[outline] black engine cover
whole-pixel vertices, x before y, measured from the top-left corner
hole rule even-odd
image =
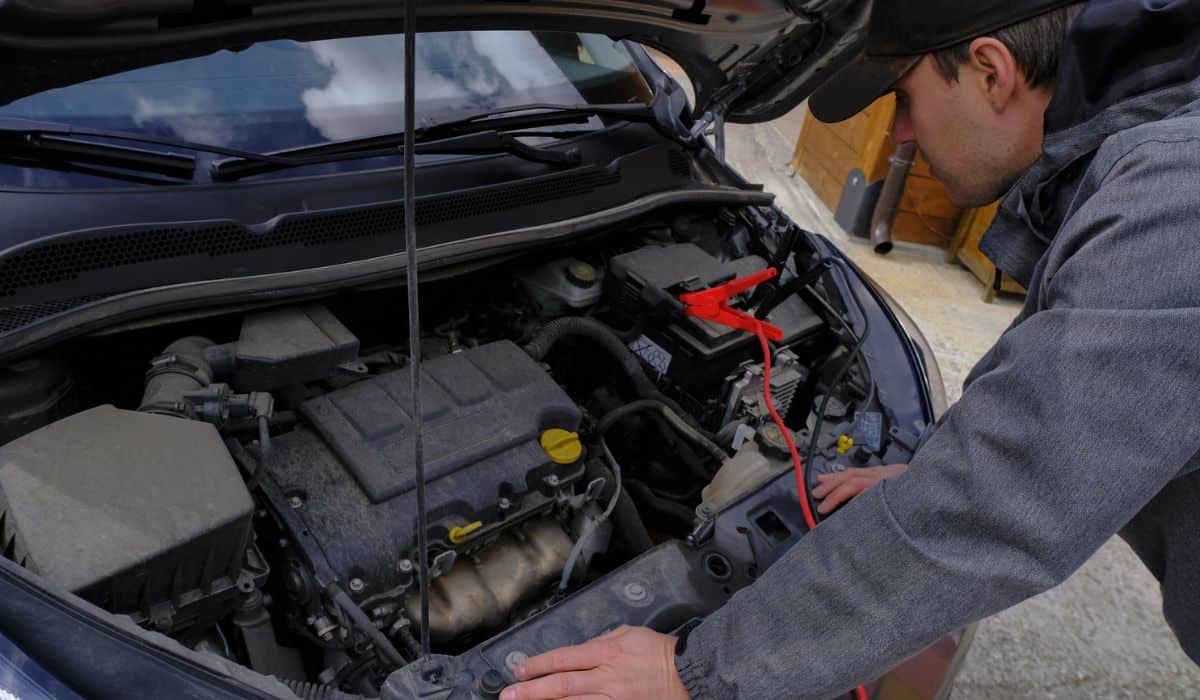
[[[302,410],[304,425],[276,439],[267,466],[268,475],[320,548],[335,574],[344,580],[359,578],[366,584],[363,597],[393,587],[402,575],[399,566],[415,546],[416,516],[415,469],[412,460],[411,382],[408,368],[364,380],[304,403]],[[497,502],[507,497],[517,512],[525,495],[541,486],[546,475],[570,472],[570,467],[553,464],[538,442],[542,432],[550,428],[578,429],[582,413],[546,371],[515,344],[503,341],[428,360],[422,364],[423,440],[431,530],[435,535],[453,526],[500,517]]]

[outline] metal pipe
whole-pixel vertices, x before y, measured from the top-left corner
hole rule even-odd
[[[908,176],[914,163],[917,150],[917,142],[906,142],[899,147],[894,155],[889,160],[891,165],[873,214],[870,229],[870,239],[876,253],[884,255],[893,250],[892,227],[902,199]]]

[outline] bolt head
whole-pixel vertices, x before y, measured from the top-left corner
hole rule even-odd
[[[300,509],[303,505],[303,500],[299,495],[294,495],[288,498],[288,504],[290,508],[295,509]]]
[[[480,691],[488,695],[493,696],[501,692],[507,685],[503,676],[500,672],[494,669],[489,669],[481,675],[478,683],[478,687]]]
[[[408,559],[402,559],[398,564],[399,570],[403,573],[411,573],[414,568],[413,562]]]
[[[521,651],[512,651],[507,654],[505,658],[505,665],[511,672],[515,672],[516,668],[526,661],[528,659],[528,655]]]
[[[505,511],[509,510],[514,506],[511,500],[507,498],[501,498],[498,502],[498,506],[500,510]]]
[[[545,477],[545,482],[549,487],[555,488],[560,485],[560,478],[556,475],[552,474]]]
[[[627,598],[633,601],[641,601],[645,599],[647,595],[645,587],[638,583],[628,583],[624,588],[624,593]]]
[[[357,593],[362,592],[365,588],[365,584],[363,580],[359,578],[352,578],[349,583],[349,587],[352,592]]]
[[[301,591],[303,589],[304,583],[302,576],[296,571],[289,571],[284,578],[285,587],[290,591],[294,593]]]

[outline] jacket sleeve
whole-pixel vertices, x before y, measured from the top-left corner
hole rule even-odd
[[[1200,442],[1200,179],[1194,160],[1198,137],[1182,142],[1149,142],[1130,148],[1087,182],[1096,192],[1069,217],[1047,254],[1038,310],[1007,331],[972,374],[961,400],[948,411],[903,475],[865,492],[802,540],[758,580],[694,630],[677,667],[693,698],[828,698],[876,678],[945,635],[1061,583],[1177,475],[1192,468]]]

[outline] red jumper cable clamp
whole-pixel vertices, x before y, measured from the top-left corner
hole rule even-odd
[[[679,298],[684,305],[684,313],[689,316],[711,321],[729,327],[757,334],[760,328],[763,334],[769,339],[776,342],[782,342],[784,335],[782,329],[764,322],[745,312],[733,308],[728,304],[732,298],[778,276],[778,269],[770,268],[759,273],[732,281],[706,290],[682,294]]]

